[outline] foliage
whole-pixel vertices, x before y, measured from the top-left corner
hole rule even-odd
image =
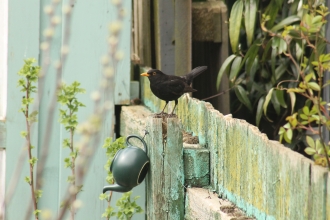
[[[311,134],[304,135],[307,147],[304,151],[309,155],[311,155],[317,164],[330,167],[330,163],[329,159],[330,153],[330,143],[325,143],[323,136],[323,127],[330,131],[330,118],[327,112],[327,107],[329,111],[330,104],[322,100],[322,89],[329,86],[330,82],[323,83],[324,74],[330,70],[330,54],[324,54],[324,48],[327,42],[322,29],[327,22],[326,17],[329,13],[328,8],[322,5],[314,6],[304,5],[305,12],[302,18],[300,25],[289,26],[281,33],[282,39],[290,40],[289,45],[293,40],[297,38],[311,50],[310,56],[305,56],[300,60],[296,60],[292,54],[288,50],[288,56],[297,68],[299,75],[299,81],[295,87],[285,88],[279,87],[279,89],[285,90],[289,93],[297,94],[306,98],[304,105],[299,108],[286,118],[288,122],[279,130],[280,140],[284,139],[286,142],[291,143],[294,138],[294,130],[297,133],[302,133],[302,131],[307,131]],[[317,137],[311,138],[314,133]]]
[[[82,185],[78,186],[76,185],[75,164],[77,157],[79,153],[79,149],[76,147],[74,147],[74,139],[73,141],[75,131],[78,124],[78,120],[77,113],[80,107],[84,107],[85,105],[77,100],[77,95],[81,93],[85,93],[85,90],[82,88],[80,88],[80,82],[75,81],[70,85],[62,84],[58,94],[57,93],[58,101],[61,105],[66,106],[66,109],[60,109],[60,123],[64,125],[65,129],[70,133],[70,138],[65,138],[62,143],[64,148],[69,148],[70,152],[69,157],[64,158],[65,167],[71,169],[72,176],[68,176],[67,180],[75,189],[73,198],[72,203],[76,200],[76,196],[82,189]],[[73,220],[75,211],[73,207],[71,207],[71,214]]]
[[[281,81],[294,79],[293,71],[290,69],[293,65],[289,65],[289,58],[284,55],[286,46],[285,42],[276,36],[271,36],[263,30],[262,25],[256,27],[256,23],[259,22],[258,11],[267,14],[267,22],[266,27],[276,30],[282,29],[287,25],[298,22],[300,18],[294,14],[297,10],[298,1],[295,1],[290,5],[283,1],[270,1],[268,5],[264,5],[257,0],[251,0],[249,1],[237,0],[233,6],[230,16],[229,32],[232,50],[234,53],[225,60],[219,72],[217,80],[217,87],[219,87],[221,79],[224,73],[228,72],[230,81],[234,89],[238,99],[252,114],[255,118],[254,122],[258,127],[263,116],[271,122],[278,122],[279,124],[275,125],[275,130],[279,129],[281,122],[283,123],[282,115],[287,113],[288,106],[285,101],[290,98],[282,90],[277,90],[271,93],[268,92]],[[246,41],[240,43],[237,39],[241,36],[246,36]],[[283,15],[277,14],[282,9]],[[285,18],[281,22],[281,16]],[[268,107],[269,102],[272,106]],[[236,16],[239,14],[245,16]],[[285,10],[286,7],[290,9]],[[275,26],[276,20],[278,22]]]
[[[306,5],[301,5],[301,1],[297,0],[289,1],[278,1],[260,2],[256,0],[237,0],[233,6],[230,16],[229,32],[233,54],[226,59],[219,72],[217,82],[218,87],[224,73],[228,73],[230,82],[234,88],[237,99],[250,111],[256,125],[260,127],[265,124],[273,130],[273,134],[267,133],[270,138],[274,139],[278,138],[287,142],[292,149],[297,150],[305,138],[307,129],[320,136],[320,144],[309,145],[312,141],[305,141],[309,147],[306,153],[313,156],[317,160],[320,156],[322,163],[327,155],[321,152],[327,152],[328,145],[323,141],[321,129],[323,124],[329,129],[329,117],[326,112],[328,103],[322,101],[321,95],[322,91],[329,83],[323,84],[323,78],[325,70],[329,69],[329,55],[323,53],[327,42],[324,36],[324,25],[326,21],[325,17],[328,13],[327,8],[318,1],[308,0]],[[254,16],[257,11],[261,11],[259,18]],[[257,22],[261,26],[254,27]],[[318,126],[317,132],[313,127]],[[240,13],[244,16],[236,16]],[[242,40],[246,36],[246,41]],[[319,149],[321,145],[323,150]]]
[[[136,200],[140,197],[138,196],[134,197],[132,202],[131,199],[131,192],[124,193],[120,199],[115,203],[118,208],[118,212],[115,212],[113,207],[109,206],[112,198],[112,191],[108,194],[103,194],[105,193],[100,194],[99,199],[107,201],[108,205],[105,211],[102,215],[103,218],[109,219],[113,216],[117,216],[118,219],[127,220],[131,219],[134,214],[143,212],[142,208],[136,204]],[[109,184],[113,184],[115,180],[112,174],[109,169],[113,159],[116,153],[120,150],[125,148],[125,140],[122,136],[113,142],[111,138],[107,138],[103,146],[106,150],[107,161],[104,167],[107,172],[106,180]]]
[[[141,207],[136,204],[136,200],[141,196],[137,196],[133,198],[133,201],[131,201],[131,196],[132,192],[130,191],[131,192],[124,193],[122,197],[116,202],[116,206],[120,207],[119,208],[119,210],[117,214],[118,219],[123,220],[127,220],[131,219],[134,214],[137,213],[142,213],[143,211]]]
[[[106,149],[107,162],[106,163],[104,167],[104,168],[107,172],[107,175],[106,180],[109,184],[113,184],[114,183],[114,179],[112,174],[109,169],[113,159],[115,155],[120,149],[124,149],[126,147],[125,145],[125,141],[123,137],[119,137],[121,138],[117,138],[113,143],[112,138],[106,138],[104,145],[102,147]]]
[[[18,81],[18,87],[22,87],[20,91],[26,93],[23,97],[21,102],[22,106],[19,111],[23,113],[25,118],[27,131],[21,131],[21,136],[26,139],[26,142],[29,160],[28,159],[30,170],[30,175],[25,177],[25,180],[30,186],[33,203],[35,219],[39,219],[38,215],[41,211],[38,208],[38,201],[40,197],[41,199],[42,194],[42,190],[36,190],[34,182],[35,177],[34,172],[34,168],[38,160],[35,156],[32,155],[32,150],[34,147],[31,143],[31,127],[34,122],[37,122],[38,111],[34,111],[30,113],[30,106],[34,101],[32,94],[37,92],[37,88],[35,84],[38,82],[40,67],[32,65],[37,61],[33,57],[28,59],[24,60],[24,65],[18,73],[22,77]]]

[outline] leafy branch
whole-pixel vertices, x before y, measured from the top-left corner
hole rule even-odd
[[[323,101],[321,95],[323,90],[327,85],[323,83],[323,79],[325,72],[330,70],[330,54],[324,54],[325,45],[328,43],[324,36],[322,29],[327,22],[326,17],[329,13],[328,8],[323,5],[313,6],[303,5],[305,12],[302,18],[300,25],[290,26],[285,27],[281,35],[281,39],[288,41],[288,49],[292,42],[299,40],[301,44],[306,44],[305,47],[311,48],[311,55],[303,57],[301,61],[295,60],[291,52],[287,50],[286,56],[290,57],[291,61],[295,63],[295,66],[298,66],[297,71],[300,79],[296,87],[286,88],[287,92],[295,93],[304,97],[306,101],[304,106],[285,119],[289,122],[279,129],[280,141],[284,139],[287,143],[291,143],[293,136],[293,131],[295,130],[301,133],[303,130],[311,132],[319,138],[315,140],[307,134],[305,143],[308,146],[305,150],[306,153],[312,156],[316,163],[321,165],[326,166],[330,169],[330,159],[329,161],[330,149],[329,144],[325,143],[323,136],[323,127],[327,128],[328,132],[330,129],[330,118],[326,110],[330,103]],[[317,130],[312,127],[317,126]]]
[[[31,142],[31,127],[33,123],[37,122],[38,111],[29,112],[30,105],[33,104],[34,100],[32,94],[37,92],[37,87],[34,85],[37,83],[40,69],[39,65],[38,67],[33,65],[36,61],[33,57],[28,59],[24,60],[24,65],[18,73],[21,77],[18,82],[18,87],[22,87],[20,91],[25,93],[22,99],[22,106],[19,111],[23,113],[25,118],[26,127],[27,131],[21,131],[21,136],[26,139],[26,144],[28,153],[29,163],[29,171],[30,169],[29,176],[25,176],[25,180],[30,186],[35,218],[35,219],[39,219],[38,214],[42,211],[38,209],[38,201],[42,194],[42,190],[36,190],[35,186],[34,177],[34,168],[38,160],[35,156],[32,155],[32,150],[34,147]]]
[[[61,86],[60,92],[58,94],[58,102],[62,105],[66,106],[66,109],[60,109],[60,122],[70,134],[70,138],[65,138],[62,143],[64,148],[69,148],[70,152],[69,156],[64,159],[65,164],[65,168],[71,168],[71,176],[68,176],[67,180],[72,186],[74,190],[73,191],[74,196],[71,202],[71,208],[70,206],[71,214],[71,219],[74,219],[75,214],[75,210],[72,205],[75,200],[77,195],[82,189],[83,185],[77,186],[76,183],[76,176],[75,172],[76,162],[79,152],[78,148],[74,147],[74,136],[76,128],[78,124],[78,120],[77,113],[80,107],[85,107],[84,103],[78,102],[77,95],[81,93],[85,93],[85,89],[80,88],[80,82],[75,81],[70,85],[66,85],[64,82]]]

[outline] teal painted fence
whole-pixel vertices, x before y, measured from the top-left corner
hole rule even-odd
[[[177,114],[185,130],[198,137],[201,145],[210,152],[210,187],[222,197],[228,199],[248,214],[258,219],[304,219],[309,220],[330,219],[330,174],[325,168],[315,165],[312,161],[274,141],[271,141],[254,126],[242,120],[233,118],[229,115],[224,116],[212,107],[209,103],[191,98],[187,94],[179,99]],[[142,86],[141,91],[143,103],[154,112],[160,112],[165,103],[154,96],[151,92],[149,86],[149,80],[142,76],[141,80]],[[174,104],[168,106],[170,112]],[[186,216],[188,220],[193,216]]]
[[[102,85],[103,63],[108,54],[112,54],[108,50],[109,24],[118,19],[118,9],[110,0],[90,1],[71,1],[67,0],[57,1],[46,0],[26,1],[8,0],[8,69],[7,114],[1,124],[1,136],[5,138],[0,138],[1,158],[6,154],[6,165],[0,169],[6,171],[5,177],[6,193],[14,193],[11,201],[6,207],[6,219],[24,219],[28,206],[31,202],[30,189],[24,178],[28,173],[28,160],[20,154],[26,155],[24,141],[20,136],[20,131],[26,130],[23,114],[18,112],[23,94],[17,89],[18,72],[22,66],[24,59],[33,57],[39,60],[39,65],[49,64],[49,69],[45,70],[47,74],[44,79],[44,91],[39,107],[39,120],[33,127],[33,143],[36,147],[32,154],[40,156],[49,118],[49,105],[54,94],[56,83],[56,61],[65,59],[65,66],[60,68],[63,82],[71,83],[77,79],[86,90],[86,95],[79,95],[79,99],[87,106],[80,110],[78,116],[80,122],[85,121],[93,113],[94,103],[90,95]],[[54,218],[58,215],[61,203],[66,192],[67,186],[66,180],[70,170],[64,168],[63,158],[69,155],[68,149],[63,149],[61,145],[63,138],[68,136],[66,131],[58,122],[58,112],[59,106],[56,106],[52,123],[51,136],[48,159],[44,167],[43,184],[43,195],[38,204],[43,213],[50,213]],[[104,165],[106,160],[104,150],[101,146],[105,137],[113,136],[113,126],[114,106],[110,107],[110,112],[104,119],[99,143],[94,148],[94,159],[89,168],[89,172],[84,183],[83,192],[79,193],[78,198],[83,206],[77,211],[76,219],[101,219],[101,215],[104,211],[106,204],[98,198],[104,185],[106,185]],[[116,104],[128,104],[130,87],[130,49],[131,27],[131,1],[119,1],[123,9],[119,12],[124,14],[120,27],[119,43],[114,55],[117,59],[110,65],[116,65],[115,79],[115,85],[110,94],[100,94]],[[67,49],[63,47],[67,42],[69,46],[69,52],[66,60],[63,55]],[[48,45],[49,55],[47,51],[47,45],[41,44],[52,37],[52,42]],[[143,194],[140,187],[133,192],[134,196]],[[113,207],[116,201],[121,195],[115,193],[112,203]],[[144,199],[140,199],[139,204],[144,208]],[[72,12],[71,18],[66,15],[67,10]],[[141,214],[134,219],[145,218]],[[82,139],[77,134],[76,141]],[[65,42],[68,35],[69,41]],[[4,161],[0,161],[1,166]],[[44,12],[48,12],[49,16]],[[18,168],[19,172],[15,172]]]

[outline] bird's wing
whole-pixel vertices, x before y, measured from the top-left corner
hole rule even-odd
[[[170,91],[172,94],[176,95],[180,95],[180,97],[183,93],[190,92],[194,92],[198,91],[192,88],[187,84],[183,81],[179,79],[172,79],[166,82],[165,81],[166,87],[169,89],[166,91]]]
[[[187,86],[189,87],[186,83],[179,79],[173,79],[169,80],[163,83],[165,84],[168,89],[168,91],[169,91],[173,94],[177,95],[181,95],[183,94],[186,87]]]

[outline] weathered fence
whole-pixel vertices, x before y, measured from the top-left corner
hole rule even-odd
[[[194,142],[195,138],[185,134],[182,136],[182,126],[177,118],[162,119],[160,118],[153,118],[152,112],[142,105],[122,107],[120,135],[125,136],[132,134],[137,134],[143,137],[145,128],[150,133],[145,138],[148,145],[148,153],[151,163],[150,170],[147,176],[145,185],[147,194],[147,201],[145,209],[147,219],[183,219],[183,215],[189,219],[219,219],[221,216],[221,220],[230,219],[234,216],[243,216],[243,213],[233,206],[230,202],[218,199],[217,195],[207,189],[197,188],[190,188],[192,187],[209,186],[209,151],[198,144],[192,144],[182,143],[182,141]],[[184,197],[185,190],[189,196]],[[221,206],[219,210],[219,201],[221,201]],[[186,205],[183,204],[186,199]]]
[[[249,124],[242,120],[232,118],[230,115],[224,116],[207,103],[189,97],[187,94],[179,100],[177,114],[184,130],[191,132],[199,138],[199,144],[210,154],[210,181],[209,186],[222,197],[227,199],[235,204],[249,215],[259,219],[330,219],[330,182],[330,174],[325,168],[314,165],[312,161],[299,154],[294,152],[275,141],[271,141],[254,126]],[[149,83],[148,79],[142,79],[142,102],[154,112],[160,112],[165,103],[154,97],[149,88]],[[157,120],[147,126],[142,121],[130,122],[138,126],[144,126],[154,130],[153,135],[158,135],[157,141],[161,141],[161,128]],[[186,205],[191,203],[189,199],[193,198],[189,188],[186,195]],[[127,125],[122,125],[121,132],[125,133],[130,129]],[[186,207],[186,218],[193,218],[190,214],[189,207]],[[153,164],[151,159],[151,167],[156,166],[155,171],[159,169],[157,164]],[[162,201],[157,201],[158,197],[151,203],[155,204]],[[160,148],[161,142],[154,146]]]

